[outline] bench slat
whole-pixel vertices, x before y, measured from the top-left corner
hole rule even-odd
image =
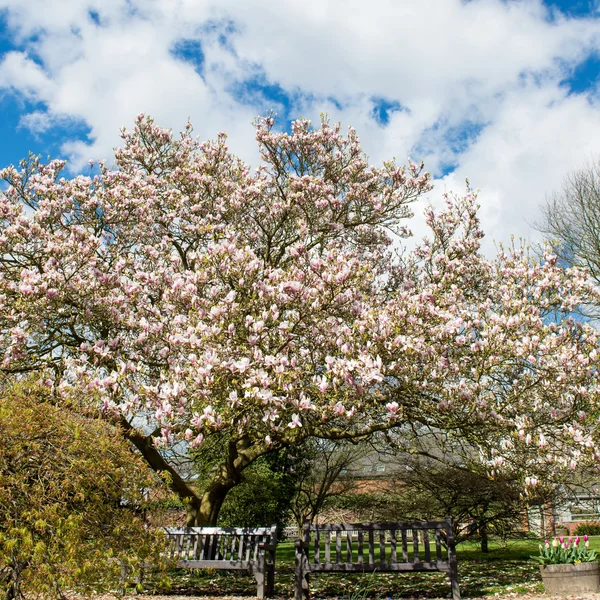
[[[187,527],[183,528],[171,527],[165,527],[164,529],[168,535],[184,533],[189,533],[211,535],[209,534],[232,535],[245,535],[256,536],[265,535],[270,536],[272,528],[268,527],[244,528],[222,527],[210,527]]]
[[[219,542],[220,538],[219,534],[210,535],[211,539],[209,547],[209,555],[206,559],[213,560],[218,560],[218,556]]]
[[[386,551],[386,535],[385,531],[380,531],[379,536],[379,546],[380,554],[379,559],[380,565],[384,566],[386,563],[386,557],[385,559]]]
[[[375,531],[382,530],[386,531],[394,528],[398,528],[399,522],[388,522],[384,523],[365,523],[343,524],[317,524],[309,526],[311,531],[319,530],[320,531],[361,531],[359,530],[367,531],[371,529]],[[418,521],[412,522],[404,522],[400,523],[402,528],[422,530],[425,529],[433,529],[439,525],[439,522],[431,521]]]
[[[254,540],[253,551],[253,559],[255,562],[258,558],[259,554],[259,545],[266,542],[265,536],[261,535]]]
[[[192,554],[192,558],[197,560],[198,554],[197,555],[198,547],[199,536],[194,536],[194,540]]]
[[[220,555],[223,561],[224,560],[228,560],[228,554],[230,549],[231,543],[231,536],[223,536],[221,540],[221,548]]]
[[[396,538],[396,529],[391,529],[390,532],[390,536],[391,558],[391,563],[393,564],[397,562]]]
[[[353,558],[352,547],[352,532],[347,530],[346,535],[346,556],[347,554],[346,562],[348,563],[352,563]]]
[[[238,552],[239,560],[243,560],[244,554],[244,545],[245,541],[244,536],[242,533],[239,538],[239,545]]]
[[[236,547],[235,552],[233,558],[238,558],[236,559],[242,560],[243,554],[243,536],[241,535],[236,535]]]
[[[225,561],[212,559],[208,559],[204,560],[191,560],[181,561],[177,564],[179,568],[199,568],[197,569],[207,568],[239,570],[247,570],[254,564],[253,561],[249,562],[243,561]]]
[[[246,557],[245,559],[247,563],[250,559],[251,553],[253,549],[252,546],[252,539],[246,539]]]
[[[441,532],[440,528],[436,528],[435,531],[435,537],[436,557],[436,561],[441,563],[442,557],[441,533]]]
[[[230,558],[230,560],[234,560],[237,558],[235,557],[239,555],[238,551],[239,543],[240,536],[236,534],[231,537]]]
[[[413,529],[413,543],[414,557],[413,562],[417,564],[420,560],[419,555],[419,548],[418,531],[415,529]]]
[[[318,529],[315,533],[314,555],[314,562],[318,564],[320,561],[320,533]]]
[[[363,565],[364,560],[363,557],[363,531],[359,529],[358,534],[358,561],[359,565]]]
[[[193,536],[187,535],[186,545],[184,554],[184,558],[187,559],[190,557],[190,548],[193,548]]]
[[[424,551],[425,553],[425,560],[426,564],[431,562],[431,554],[429,536],[429,529],[425,529],[423,532]]]
[[[381,572],[380,565],[376,564],[367,566],[354,563],[350,564],[344,563],[321,563],[317,564],[311,564],[310,568],[310,572],[372,572]],[[445,563],[440,566],[438,563],[427,563],[422,562],[418,563],[408,563],[386,564],[386,571],[394,572],[431,571],[449,572],[449,568]]]

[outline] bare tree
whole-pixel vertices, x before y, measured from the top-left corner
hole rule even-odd
[[[389,474],[374,500],[379,502],[376,518],[386,520],[406,519],[430,520],[452,516],[455,537],[459,542],[474,538],[479,540],[482,552],[487,552],[490,535],[504,539],[523,529],[528,507],[553,504],[563,492],[563,481],[552,480],[551,474],[541,464],[537,473],[540,481],[524,493],[523,474],[532,459],[525,444],[506,457],[506,469],[494,470],[492,445],[499,442],[481,435],[474,435],[471,440],[458,439],[444,431],[423,427],[380,435],[378,447],[380,459],[390,465]]]
[[[584,267],[589,270],[596,282],[600,283],[600,157],[587,162],[582,168],[567,175],[560,190],[551,195],[542,207],[542,220],[534,225],[545,237],[552,247],[554,252],[567,264]]]
[[[297,483],[297,491],[291,505],[291,512],[300,528],[305,520],[312,522],[324,507],[327,501],[334,496],[348,493],[356,486],[356,479],[348,474],[349,467],[365,455],[369,449],[365,444],[355,444],[348,442],[333,442],[329,440],[313,439],[306,444],[297,468],[301,471]]]

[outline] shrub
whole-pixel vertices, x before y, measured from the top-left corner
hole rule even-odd
[[[586,535],[590,536],[600,535],[600,522],[589,522],[587,523],[582,523],[575,529],[575,534],[581,536]]]
[[[146,562],[157,563],[165,540],[158,533],[145,529],[142,516],[145,501],[144,490],[156,484],[148,468],[116,431],[103,422],[74,415],[53,405],[46,390],[27,384],[0,392],[0,545],[0,589],[7,600],[28,595],[51,594],[61,596],[64,589],[86,592],[101,591],[125,586]]]

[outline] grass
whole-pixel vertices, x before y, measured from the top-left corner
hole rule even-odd
[[[509,540],[505,545],[491,540],[488,553],[482,553],[476,543],[464,542],[457,547],[461,593],[464,597],[477,597],[543,593],[543,588],[537,564],[528,557],[533,554],[537,554],[539,541],[532,539]],[[380,599],[395,598],[446,598],[451,590],[448,577],[441,573],[407,573],[397,574],[376,572],[372,574],[322,574],[310,576],[311,598],[342,598],[349,600],[372,598]],[[253,577],[242,573],[204,570],[181,570],[172,573],[172,586],[170,594],[195,594],[214,597],[235,595],[253,597],[257,591]],[[277,598],[289,598],[293,596],[294,576],[294,551],[293,542],[287,541],[278,545],[275,590]],[[600,536],[590,538],[592,548],[600,550]],[[151,592],[158,593],[163,590],[149,588]]]

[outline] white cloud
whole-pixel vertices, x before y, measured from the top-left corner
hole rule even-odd
[[[0,0],[19,50],[5,55],[0,63],[0,88],[43,103],[47,108],[22,117],[22,124],[31,128],[47,128],[70,119],[90,126],[90,143],[68,139],[63,146],[78,166],[95,157],[107,156],[118,142],[119,127],[131,125],[137,112],[152,114],[160,124],[181,130],[189,116],[200,136],[206,139],[225,129],[230,135],[230,147],[249,161],[256,159],[251,120],[269,107],[250,97],[241,102],[231,89],[254,76],[281,86],[294,97],[291,113],[317,119],[322,110],[357,129],[374,163],[395,155],[399,159],[424,157],[434,171],[450,163],[458,168],[437,186],[462,189],[465,175],[481,190],[483,221],[491,237],[507,240],[510,231],[527,237],[543,196],[560,185],[563,175],[600,150],[598,94],[569,95],[558,84],[581,59],[600,46],[599,18],[571,19],[549,13],[540,0],[422,0],[418,2],[339,0],[219,0],[106,0],[101,3],[84,0]],[[192,64],[174,57],[171,49],[182,39],[200,39],[204,61],[202,77]],[[373,96],[399,101],[404,109],[390,114],[387,127],[373,120]],[[478,135],[458,141],[465,123],[473,124]]]
[[[0,90],[4,89],[9,91],[18,92],[27,98],[42,98],[50,95],[54,85],[44,72],[42,68],[22,52],[13,51],[6,53],[0,65]]]
[[[483,131],[477,141],[461,156],[459,168],[443,181],[451,188],[463,187],[464,178],[468,176],[473,187],[481,189],[482,219],[489,238],[507,241],[511,233],[534,242],[539,236],[528,226],[539,219],[539,205],[554,190],[559,190],[563,180],[569,172],[581,167],[585,160],[600,150],[600,105],[590,103],[585,96],[567,96],[565,90],[549,84],[542,87],[532,86],[510,92],[495,117],[494,122]]]

